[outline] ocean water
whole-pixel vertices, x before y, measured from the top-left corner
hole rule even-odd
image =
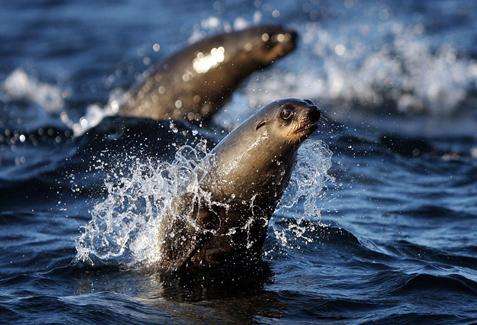
[[[477,319],[477,3],[470,1],[213,1],[37,1],[0,1],[0,323],[226,323],[366,323],[474,323]],[[264,262],[253,276],[241,273],[230,277],[196,274],[172,280],[147,270],[157,259],[154,243],[157,221],[173,196],[196,185],[196,175],[208,150],[259,106],[282,97],[311,98],[325,113],[317,132],[302,145],[289,187],[271,221],[264,251]],[[154,64],[184,46],[207,35],[262,23],[280,23],[298,30],[301,39],[296,51],[267,70],[255,73],[242,86],[207,129],[183,123],[116,117],[118,98]]]

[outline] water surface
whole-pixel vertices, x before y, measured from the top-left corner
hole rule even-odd
[[[467,1],[412,2],[298,1],[216,1],[149,2],[142,1],[34,1],[3,2],[0,14],[0,224],[0,313],[3,321],[27,323],[104,322],[241,322],[396,322],[469,323],[477,320],[477,45],[477,4]],[[161,182],[158,171],[190,166],[192,150],[177,156],[178,147],[196,146],[206,139],[209,147],[263,103],[289,96],[314,99],[328,114],[319,130],[302,148],[294,178],[280,209],[274,214],[265,247],[264,265],[253,276],[235,277],[226,281],[213,275],[168,281],[139,267],[153,258],[151,226],[157,213],[145,203],[174,194],[174,190]],[[105,116],[117,93],[126,90],[153,64],[192,41],[211,34],[259,23],[281,23],[297,29],[302,38],[298,50],[266,71],[254,75],[240,88],[208,130],[184,124]]]

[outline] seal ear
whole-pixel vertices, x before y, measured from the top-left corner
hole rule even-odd
[[[266,124],[266,121],[264,120],[262,120],[258,122],[256,126],[256,130],[257,130],[262,127],[262,126]]]

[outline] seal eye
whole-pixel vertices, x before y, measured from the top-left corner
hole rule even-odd
[[[280,116],[282,120],[287,121],[292,120],[290,119],[294,116],[294,112],[293,109],[289,107],[286,107],[282,109],[280,113]]]

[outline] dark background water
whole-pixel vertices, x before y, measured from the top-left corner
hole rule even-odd
[[[477,4],[471,1],[405,2],[265,1],[93,1],[0,1],[0,130],[0,316],[3,322],[41,323],[92,322],[264,322],[396,322],[469,323],[477,320],[477,114],[475,97],[477,86]],[[107,197],[105,174],[118,175],[131,160],[170,159],[179,145],[196,141],[195,133],[214,142],[222,137],[178,123],[176,133],[165,123],[109,117],[83,136],[72,137],[73,132],[60,121],[62,112],[74,120],[90,121],[99,115],[85,115],[94,103],[99,103],[99,113],[117,88],[126,89],[153,63],[198,37],[256,22],[282,23],[297,29],[302,37],[298,50],[268,71],[252,76],[215,120],[218,127],[229,128],[254,107],[272,99],[289,96],[308,97],[321,102],[329,117],[311,141],[323,140],[333,152],[331,174],[335,179],[318,198],[322,216],[300,220],[306,211],[302,205],[275,213],[265,248],[265,271],[235,282],[190,276],[190,282],[166,281],[155,274],[123,264],[121,258],[112,257],[94,265],[78,262],[77,241],[93,210]],[[92,167],[102,160],[110,163],[98,169]],[[160,44],[159,52],[152,50],[155,43]]]

